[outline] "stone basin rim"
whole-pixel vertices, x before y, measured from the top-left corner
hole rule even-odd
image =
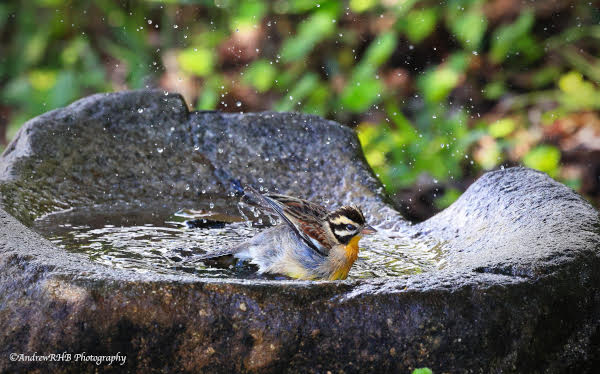
[[[64,281],[75,284],[104,283],[108,282],[124,287],[128,285],[137,286],[141,283],[149,285],[168,285],[174,287],[184,287],[189,285],[228,286],[248,288],[275,287],[281,289],[309,288],[337,289],[342,292],[367,287],[370,293],[391,291],[395,292],[412,291],[427,287],[428,282],[420,283],[425,280],[453,279],[452,289],[471,287],[476,284],[480,287],[497,286],[501,283],[512,284],[530,279],[525,277],[508,276],[499,274],[483,274],[471,271],[473,277],[465,276],[466,272],[458,272],[445,269],[395,277],[378,277],[335,281],[323,280],[282,280],[198,277],[184,273],[180,275],[165,274],[156,272],[140,273],[132,270],[116,268],[97,263],[84,254],[70,252],[56,245],[20,222],[0,208],[0,219],[6,223],[0,230],[0,234],[6,242],[19,243],[27,243],[26,246],[33,248],[32,252],[10,251],[5,258],[5,262],[16,262],[24,266],[38,268],[57,280]],[[470,282],[476,277],[479,282]],[[485,278],[490,282],[482,282]]]
[[[149,134],[153,140],[162,140],[166,137],[178,144],[187,144],[190,134],[171,136],[173,130],[168,130],[173,124],[180,125],[196,137],[192,145],[207,145],[206,157],[215,152],[216,144],[202,142],[203,136],[212,139],[206,132],[240,128],[251,135],[264,136],[269,129],[282,129],[282,122],[290,135],[287,144],[280,142],[279,146],[294,146],[300,133],[332,130],[339,140],[354,145],[359,145],[357,137],[351,129],[336,122],[322,119],[318,116],[302,114],[269,112],[255,113],[225,113],[210,111],[199,111],[191,112],[180,94],[170,93],[166,96],[159,90],[100,93],[79,100],[65,108],[56,109],[33,119],[26,124],[0,158],[0,166],[8,166],[0,171],[1,182],[7,182],[20,176],[11,174],[16,158],[27,158],[44,157],[39,152],[46,145],[38,139],[45,132],[57,130],[57,140],[66,143],[77,139],[69,138],[72,126],[77,134],[101,130],[105,119],[114,126],[111,130],[130,131],[132,135]],[[500,279],[509,283],[543,276],[550,273],[527,275],[479,272],[475,267],[461,266],[454,270],[435,270],[422,273],[395,277],[383,277],[335,281],[264,280],[254,279],[198,277],[181,272],[177,275],[150,272],[146,275],[132,270],[120,269],[100,264],[83,255],[67,251],[38,236],[30,239],[47,249],[36,258],[43,259],[39,264],[54,264],[57,273],[71,271],[73,278],[87,278],[78,274],[87,271],[94,276],[105,279],[182,282],[198,282],[208,284],[272,284],[302,286],[336,284],[376,286],[382,282],[387,282],[411,284],[415,281],[423,281],[426,288],[428,278],[446,282],[450,280],[459,284],[497,284]],[[346,162],[351,159],[361,180],[343,179],[355,187],[350,191],[371,192],[368,197],[373,205],[399,221],[395,228],[402,235],[420,234],[444,241],[438,234],[450,235],[443,230],[454,225],[447,212],[454,208],[454,213],[462,213],[455,204],[422,224],[410,225],[401,218],[393,206],[388,205],[383,192],[373,192],[381,187],[358,147],[341,154]],[[462,201],[473,187],[479,191],[470,195],[493,196],[500,193],[489,180],[494,179],[518,180],[517,175],[533,177],[533,182],[557,190],[557,183],[529,169],[515,168],[487,173],[480,180],[487,178],[488,184],[481,185],[477,182],[461,197]],[[145,133],[148,117],[158,124],[154,133]],[[231,166],[220,164],[218,159],[209,158],[215,168],[221,170]],[[566,193],[563,185],[558,192],[570,202],[572,191]],[[257,133],[252,132],[252,124],[257,121],[263,124]],[[500,265],[506,258],[491,258],[492,266]],[[237,165],[238,175],[243,177],[244,163]],[[517,195],[512,189],[501,193],[513,198]],[[29,143],[37,131],[38,140],[33,146]],[[316,150],[330,150],[317,142]],[[17,248],[13,248],[18,256],[28,256]],[[145,108],[143,114],[138,115],[136,109],[141,107]],[[51,148],[60,154],[65,149]],[[97,136],[103,131],[92,133]],[[15,243],[23,238],[15,238]],[[478,254],[468,254],[472,258]]]

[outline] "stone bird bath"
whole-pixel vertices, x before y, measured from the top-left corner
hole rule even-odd
[[[24,371],[89,372],[125,369],[132,372],[399,372],[406,373],[416,367],[431,367],[435,373],[476,372],[590,372],[600,364],[600,220],[598,212],[574,192],[541,173],[520,167],[485,174],[452,206],[422,224],[410,225],[387,202],[383,189],[364,160],[356,135],[348,127],[313,116],[283,113],[237,114],[190,112],[180,96],[152,90],[94,95],[26,122],[0,160],[0,372]],[[445,265],[434,271],[405,276],[328,282],[202,278],[192,274],[140,273],[99,264],[83,254],[64,251],[29,228],[37,218],[59,210],[103,204],[160,204],[169,208],[196,200],[202,190],[215,194],[230,193],[230,177],[255,185],[261,184],[284,193],[322,201],[360,203],[373,221],[409,240],[426,240],[442,244]],[[10,362],[12,352],[42,354],[68,352],[108,355],[120,352],[128,357],[123,367],[77,362]]]

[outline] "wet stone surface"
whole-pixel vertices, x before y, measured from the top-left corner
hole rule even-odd
[[[212,112],[190,113],[180,96],[151,90],[92,96],[29,121],[0,158],[0,372],[17,370],[69,372],[112,371],[114,367],[89,363],[37,363],[8,361],[10,352],[51,353],[67,351],[127,355],[125,370],[139,372],[327,372],[407,372],[416,367],[430,367],[436,372],[591,372],[600,362],[600,220],[598,212],[575,193],[541,173],[519,167],[485,174],[454,205],[422,224],[411,226],[396,213],[364,160],[355,134],[344,126],[312,116],[285,113],[225,114]],[[252,277],[252,269],[182,266],[195,252],[243,239],[262,227],[247,227],[229,207],[232,180],[315,200],[331,208],[346,203],[359,203],[383,234],[363,244],[362,258],[346,282],[310,282]],[[192,229],[182,223],[191,209],[204,214]]]
[[[47,215],[35,221],[32,228],[58,246],[72,252],[87,254],[91,260],[113,267],[124,268],[143,273],[154,272],[177,274],[184,272],[202,277],[250,279],[273,279],[273,276],[255,274],[257,268],[229,258],[214,260],[196,260],[200,255],[229,246],[239,245],[277,221],[274,217],[246,215],[255,221],[243,221],[242,217],[234,208],[238,199],[208,198],[204,201],[195,201],[195,210],[183,210],[173,213],[163,207],[144,206],[143,210],[112,206],[108,209],[100,207],[72,209],[66,212]],[[362,249],[349,277],[353,279],[380,277],[394,277],[431,271],[444,264],[443,247],[432,242],[400,236],[389,230],[381,230],[374,235],[369,235],[361,240]]]

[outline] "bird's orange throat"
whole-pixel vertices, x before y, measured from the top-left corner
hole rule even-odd
[[[341,267],[334,273],[332,275],[330,279],[333,280],[339,280],[346,279],[350,269],[356,260],[358,256],[359,248],[358,243],[362,236],[360,235],[355,235],[345,247],[345,261]]]
[[[354,263],[358,257],[359,247],[358,245],[359,241],[362,237],[361,235],[355,235],[345,247],[346,257],[350,267]]]

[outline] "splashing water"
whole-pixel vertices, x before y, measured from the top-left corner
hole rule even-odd
[[[87,254],[91,260],[105,265],[144,273],[155,272],[166,274],[179,274],[183,272],[203,277],[224,278],[257,278],[256,267],[229,258],[217,260],[195,261],[196,256],[215,250],[240,244],[268,227],[256,222],[275,223],[274,217],[260,215],[256,209],[246,213],[234,202],[221,199],[202,203],[194,202],[195,210],[181,210],[171,215],[167,206],[154,207],[146,205],[137,207],[98,207],[73,210],[47,216],[35,222],[34,228],[52,242],[68,251]],[[395,233],[381,231],[376,234],[364,237],[360,242],[361,252],[349,275],[349,279],[402,276],[434,270],[441,262],[441,248],[430,243],[402,237]],[[245,217],[251,218],[253,223],[246,222]]]

